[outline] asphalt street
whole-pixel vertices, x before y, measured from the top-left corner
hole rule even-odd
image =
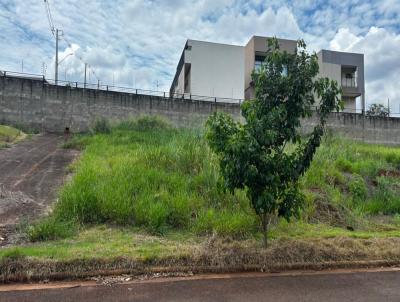
[[[237,275],[185,278],[168,278],[160,280],[138,281],[110,286],[100,285],[89,283],[85,284],[73,283],[60,286],[45,286],[49,288],[14,286],[0,286],[0,301],[9,302],[40,301],[46,302],[53,301],[61,302],[68,301],[83,301],[87,302],[96,301],[250,301],[272,301],[276,302],[291,301],[322,301],[326,302],[335,301],[358,301],[362,302],[377,301],[400,301],[400,271],[385,271],[381,272],[326,273],[289,275]]]

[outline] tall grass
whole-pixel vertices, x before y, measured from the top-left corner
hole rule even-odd
[[[336,137],[328,136],[318,150],[309,170],[303,178],[302,183],[304,190],[311,191],[316,196],[323,197],[328,203],[345,205],[355,211],[367,214],[392,214],[400,212],[400,148],[367,144]]]
[[[162,233],[169,228],[185,228],[200,233],[218,232],[234,236],[252,233],[256,221],[243,193],[232,194],[218,190],[219,173],[215,156],[211,153],[199,130],[181,129],[174,128],[159,118],[144,117],[137,120],[129,120],[116,125],[109,134],[99,133],[90,137],[85,150],[76,169],[74,178],[61,192],[54,214],[61,221],[77,221],[84,224],[101,223],[142,226],[155,233]],[[202,218],[205,211],[213,211],[213,219],[204,225]]]
[[[187,230],[199,234],[215,234],[243,238],[258,231],[257,220],[243,191],[231,193],[222,191],[217,158],[210,150],[200,129],[176,129],[160,118],[143,117],[122,122],[105,131],[97,131],[92,135],[77,137],[72,146],[85,146],[78,164],[74,165],[75,174],[71,182],[62,189],[52,217],[30,232],[35,240],[68,236],[69,222],[81,224],[93,224],[104,223],[142,227],[153,233],[162,234],[168,229]],[[306,197],[306,203],[300,223],[332,221],[334,226],[356,227],[358,219],[370,214],[400,214],[400,189],[399,184],[400,150],[396,148],[363,144],[335,137],[327,137],[317,152],[310,168],[301,180],[301,185]],[[104,129],[100,121],[99,129]],[[328,213],[315,213],[322,210]]]

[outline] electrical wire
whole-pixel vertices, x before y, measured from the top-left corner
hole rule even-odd
[[[99,82],[99,79],[94,71],[92,66],[83,60],[83,58],[74,51],[72,47],[72,44],[66,39],[65,34],[66,33],[62,32],[62,38],[66,43],[71,50],[73,55],[79,59],[82,63],[87,64],[88,67],[90,71]],[[55,37],[55,28],[51,12],[50,5],[48,0],[43,0],[45,4],[46,13],[52,35]]]

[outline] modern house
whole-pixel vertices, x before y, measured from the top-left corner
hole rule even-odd
[[[254,95],[254,89],[251,76],[253,70],[259,68],[267,55],[267,37],[253,36],[245,46],[241,46],[192,40],[187,40],[176,70],[175,76],[170,89],[170,94],[177,97],[190,98],[201,100],[219,100],[235,102],[239,99],[251,99]],[[326,50],[322,50],[317,54],[320,67],[320,76],[335,79],[342,88],[342,98],[345,102],[345,110],[352,111],[356,109],[356,99],[360,98],[361,109],[365,109],[364,70],[364,59],[363,54],[349,53]],[[280,49],[290,52],[294,52],[297,45],[296,40],[278,39]]]
[[[230,45],[192,40],[187,40],[179,62],[177,69],[170,91],[171,94],[180,95],[190,95],[199,99],[204,96],[232,99],[244,99],[244,48],[241,46]]]
[[[365,97],[364,74],[364,54],[342,52],[326,50],[322,50],[317,53],[319,65],[319,72],[321,76],[336,80],[342,88],[342,99],[344,102],[345,111],[356,112],[356,102],[357,98],[360,98],[360,102],[361,108],[357,109],[365,109]]]

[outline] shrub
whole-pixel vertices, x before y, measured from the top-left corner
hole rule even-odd
[[[379,213],[384,214],[396,214],[400,213],[400,197],[398,185],[397,180],[392,180],[388,178],[382,177],[377,177],[377,186],[376,190],[373,195],[371,200],[366,204],[365,209],[368,213],[375,214]]]
[[[348,185],[350,193],[351,193],[353,201],[357,202],[364,201],[367,197],[367,195],[368,191],[364,180],[360,175],[354,174]]]
[[[49,217],[32,226],[28,230],[28,236],[31,242],[42,241],[60,239],[66,238],[71,236],[76,233],[76,225],[70,221],[68,222],[57,220],[53,217]]]
[[[353,170],[352,163],[348,160],[342,157],[339,157],[336,161],[336,165],[340,170],[344,172],[349,172],[350,174]]]

